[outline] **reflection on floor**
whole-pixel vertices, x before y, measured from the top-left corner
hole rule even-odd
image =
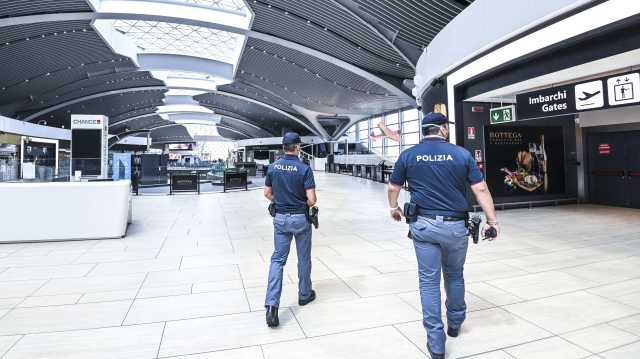
[[[314,283],[319,300],[303,308],[297,307],[295,249],[287,266],[280,328],[273,330],[265,327],[263,301],[273,231],[260,190],[227,194],[139,197],[134,200],[135,221],[126,240],[0,245],[0,355],[3,359],[26,358],[141,358],[176,357],[197,359],[376,358],[427,358],[418,300],[416,265],[411,242],[405,238],[407,227],[387,220],[384,185],[352,177],[317,173],[322,226],[314,235]],[[500,213],[504,234],[502,240],[471,245],[466,268],[469,314],[460,336],[447,342],[448,358],[640,358],[640,217],[640,211],[592,206],[566,206],[528,210],[514,210]]]

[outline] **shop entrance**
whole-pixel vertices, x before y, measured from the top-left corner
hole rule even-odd
[[[636,208],[640,208],[640,131],[630,132],[595,133],[588,137],[589,158],[590,198],[592,202],[601,204]]]

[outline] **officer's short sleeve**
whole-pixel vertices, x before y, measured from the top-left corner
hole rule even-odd
[[[267,173],[265,179],[265,186],[267,187],[271,187],[272,185],[272,174],[271,167],[270,165],[267,169]]]
[[[316,187],[315,182],[314,175],[312,170],[309,166],[305,172],[304,179],[304,186],[305,190],[312,189]]]
[[[470,184],[474,185],[483,181],[484,180],[484,176],[480,169],[479,169],[475,160],[469,153],[467,159],[467,179]]]
[[[406,167],[404,157],[406,156],[401,155],[395,163],[393,172],[390,178],[389,177],[389,182],[394,184],[398,186],[403,186],[406,181]]]

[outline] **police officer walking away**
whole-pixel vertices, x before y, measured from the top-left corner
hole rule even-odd
[[[422,119],[422,131],[425,138],[421,143],[401,153],[389,182],[388,197],[392,218],[399,222],[403,216],[409,217],[411,235],[413,239],[419,270],[419,284],[423,314],[423,324],[427,332],[427,347],[432,359],[444,358],[446,337],[441,316],[440,276],[442,272],[446,294],[447,335],[456,337],[466,316],[465,289],[463,271],[468,244],[468,231],[466,225],[470,206],[465,195],[469,184],[488,221],[482,229],[483,237],[487,231],[498,233],[498,225],[492,197],[475,160],[468,151],[447,141],[449,131],[447,118],[439,113],[429,113]],[[397,203],[400,191],[406,181],[411,193],[411,201],[407,207],[416,214],[417,219],[400,209]]]
[[[265,304],[266,310],[266,319],[268,327],[275,327],[279,326],[278,310],[282,288],[283,270],[287,260],[292,239],[295,235],[298,260],[299,294],[299,305],[303,306],[313,301],[316,297],[316,292],[312,289],[311,274],[311,249],[312,229],[308,218],[309,208],[315,206],[317,200],[315,190],[315,183],[312,169],[299,159],[301,139],[297,133],[290,132],[285,134],[283,141],[284,157],[269,166],[266,177],[264,193],[265,197],[270,200],[275,208],[274,225],[274,251],[271,260]]]

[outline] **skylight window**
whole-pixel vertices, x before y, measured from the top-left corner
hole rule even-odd
[[[225,9],[228,10],[243,12],[243,14],[246,10],[246,6],[243,0],[239,0],[166,0],[164,1],[173,2],[186,3],[204,7]]]
[[[224,31],[182,24],[141,20],[116,20],[113,24],[114,29],[131,39],[142,53],[154,53],[191,56],[235,64],[237,60],[238,49],[243,45],[245,36]]]

